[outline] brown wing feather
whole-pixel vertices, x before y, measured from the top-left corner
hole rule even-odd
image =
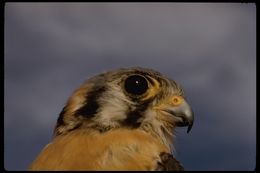
[[[179,161],[174,158],[172,154],[163,152],[160,154],[161,162],[158,163],[158,168],[157,166],[156,170],[165,171],[184,171],[184,168]]]

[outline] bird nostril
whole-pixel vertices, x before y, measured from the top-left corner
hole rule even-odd
[[[179,101],[179,99],[175,98],[173,100],[174,103],[178,103]]]

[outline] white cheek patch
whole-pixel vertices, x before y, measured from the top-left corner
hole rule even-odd
[[[144,118],[142,123],[145,124],[147,123],[150,124],[155,128],[159,130],[160,130],[160,126],[162,125],[162,122],[159,121],[156,116],[157,116],[157,112],[151,109],[147,109],[144,114]]]
[[[121,91],[118,91],[114,89],[113,91],[107,92],[109,94],[103,96],[99,101],[101,105],[99,112],[95,117],[95,121],[102,125],[106,127],[116,127],[120,126],[120,121],[121,121],[127,118],[126,115],[127,117],[126,113],[128,110],[129,109],[127,105],[129,105],[129,104],[125,102],[129,102],[125,95]]]
[[[147,109],[144,114],[144,122],[151,122],[149,123],[153,122],[156,117],[156,112],[150,109]]]

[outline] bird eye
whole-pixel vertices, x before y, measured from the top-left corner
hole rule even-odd
[[[143,94],[147,91],[148,87],[148,83],[145,77],[138,75],[133,75],[129,77],[125,80],[125,86],[124,86],[126,91],[131,94],[135,95],[139,95]]]

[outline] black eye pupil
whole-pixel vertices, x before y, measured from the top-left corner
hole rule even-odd
[[[140,95],[146,92],[148,88],[148,84],[146,79],[143,77],[139,75],[135,75],[128,77],[125,81],[125,89],[128,93],[136,95]]]

